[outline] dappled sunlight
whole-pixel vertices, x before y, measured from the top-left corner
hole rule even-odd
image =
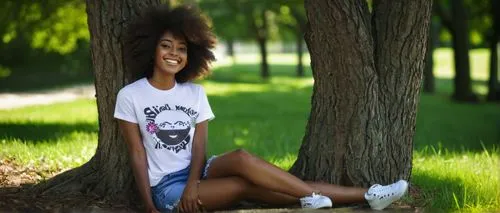
[[[440,48],[435,50],[433,55],[434,63],[434,70],[433,72],[436,78],[453,79],[455,75],[453,52],[452,48]],[[489,66],[489,51],[486,49],[473,49],[469,51],[470,61],[470,69],[471,79],[478,80],[487,81],[489,77],[489,72],[488,74]]]
[[[246,84],[244,83],[226,84],[222,84],[209,81],[206,81],[202,82],[202,86],[203,85],[205,90],[208,95],[212,95],[223,96],[232,94],[236,93],[247,92],[265,92],[270,90],[269,86],[267,85]]]
[[[0,66],[0,79],[5,78],[10,76],[12,72],[11,69],[7,68],[9,67],[5,67],[1,65]]]
[[[213,63],[213,67],[215,68],[223,66],[230,66],[234,64],[259,64],[261,61],[261,57],[259,53],[238,53],[233,60],[230,56],[218,57],[216,62]],[[290,53],[268,53],[268,64],[285,65],[294,65],[298,63],[298,58],[296,54]],[[304,53],[302,58],[304,66],[310,66],[310,57],[308,53]]]

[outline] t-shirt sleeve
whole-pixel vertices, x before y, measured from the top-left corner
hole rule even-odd
[[[197,118],[196,119],[196,123],[200,123],[206,120],[211,120],[215,118],[209,103],[208,100],[207,96],[202,86],[199,86],[199,101],[200,105],[199,110],[199,114]]]
[[[118,119],[123,120],[134,123],[138,123],[133,103],[132,98],[129,93],[128,93],[123,89],[118,93],[115,108],[114,117]]]

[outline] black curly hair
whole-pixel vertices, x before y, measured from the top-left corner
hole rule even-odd
[[[184,38],[187,43],[187,52],[188,62],[186,66],[179,72],[175,76],[176,81],[181,83],[205,76],[210,73],[210,63],[216,59],[211,49],[216,45],[216,39],[209,26],[208,21],[202,14],[200,10],[192,6],[182,6],[172,9],[165,5],[147,8],[136,20],[129,25],[128,30],[123,43],[124,47],[125,66],[132,72],[133,76],[138,78],[145,77],[149,78],[153,76],[154,61],[154,57],[157,45],[162,35],[166,32],[170,32],[176,37]]]

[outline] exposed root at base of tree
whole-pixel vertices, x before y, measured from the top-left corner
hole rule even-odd
[[[102,186],[98,173],[94,166],[93,159],[77,168],[62,173],[52,178],[34,185],[23,185],[20,187],[12,187],[0,188],[0,211],[17,212],[39,212],[69,209],[77,209],[80,211],[87,212],[92,210],[92,208],[115,210],[119,209],[119,212],[136,212],[140,207],[139,199],[135,199],[129,196],[136,193],[106,194],[109,190]]]

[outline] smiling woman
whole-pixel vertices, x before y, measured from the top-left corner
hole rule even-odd
[[[324,183],[305,182],[273,165],[243,150],[237,150],[207,159],[205,154],[208,135],[208,123],[214,116],[204,89],[190,81],[209,73],[209,63],[215,60],[211,50],[215,44],[215,39],[206,21],[195,8],[181,7],[171,10],[165,7],[156,7],[149,10],[131,26],[125,45],[125,54],[134,72],[142,72],[141,78],[121,89],[118,93],[114,115],[118,122],[129,151],[131,165],[140,194],[148,212],[171,212],[177,209],[181,212],[196,212],[204,209],[209,210],[223,209],[243,199],[249,199],[277,205],[300,204],[304,208],[325,208],[332,207],[332,199],[335,198],[336,203],[367,203],[374,209],[383,209],[405,194],[408,184],[404,179],[387,186],[373,185],[370,189],[338,186]]]

